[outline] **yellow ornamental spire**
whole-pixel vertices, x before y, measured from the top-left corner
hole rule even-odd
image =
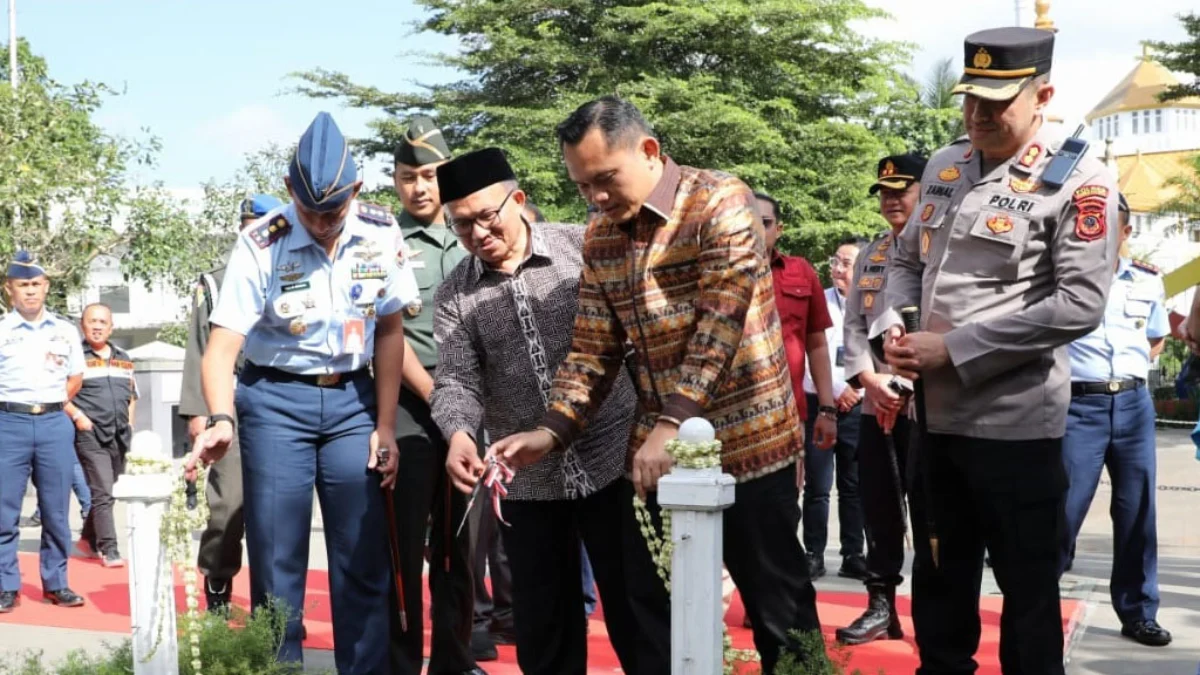
[[[1034,27],[1038,29],[1046,30],[1057,32],[1053,22],[1049,17],[1049,12],[1050,4],[1049,0],[1036,0],[1035,7],[1036,17]]]

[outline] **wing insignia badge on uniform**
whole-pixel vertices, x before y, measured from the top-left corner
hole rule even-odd
[[[1076,190],[1073,194],[1073,203],[1077,211],[1075,233],[1078,238],[1083,241],[1094,241],[1104,238],[1107,229],[1106,216],[1107,200],[1109,193],[1109,189],[1101,185],[1084,185]]]

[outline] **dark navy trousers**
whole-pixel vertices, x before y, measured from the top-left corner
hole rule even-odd
[[[1159,602],[1157,571],[1155,410],[1149,392],[1145,387],[1113,394],[1092,394],[1073,397],[1069,409],[1063,452],[1064,466],[1069,482],[1066,504],[1066,523],[1060,543],[1060,574],[1064,570],[1097,488],[1103,467],[1107,467],[1112,485],[1110,512],[1113,524],[1113,560],[1110,584],[1112,605],[1123,623],[1156,618]]]
[[[314,485],[321,506],[328,559],[329,597],[333,623],[335,664],[340,675],[389,674],[388,655],[390,572],[386,518],[378,473],[367,469],[369,439],[376,422],[374,380],[364,372],[332,387],[319,387],[305,383],[281,381],[267,371],[248,364],[240,379],[235,403],[240,424],[245,520],[252,602],[255,607],[282,600],[291,611],[280,650],[279,661],[302,662],[300,634],[302,613],[309,608],[305,599]]]
[[[17,555],[20,537],[19,522],[22,503],[31,474],[33,479],[42,520],[40,555],[41,582],[44,591],[57,591],[67,587],[67,561],[71,540],[68,513],[73,474],[77,463],[74,446],[74,426],[66,414],[61,412],[33,415],[0,411],[0,591],[21,591],[21,582]]]

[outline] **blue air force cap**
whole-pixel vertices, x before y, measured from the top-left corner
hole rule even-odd
[[[14,256],[7,269],[7,278],[12,279],[34,279],[45,275],[44,269],[34,261],[33,256],[26,250],[18,250]]]
[[[257,194],[242,200],[239,209],[239,214],[241,218],[259,218],[281,205],[282,201],[272,195],[262,194]]]
[[[331,116],[325,112],[320,112],[301,138],[289,167],[289,177],[296,200],[307,210],[318,212],[331,212],[342,206],[351,195],[353,187],[357,181],[357,169],[345,139]]]

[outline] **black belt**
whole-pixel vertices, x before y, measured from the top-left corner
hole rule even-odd
[[[1145,384],[1143,380],[1136,378],[1130,378],[1123,380],[1113,380],[1101,382],[1072,382],[1071,387],[1072,396],[1103,394],[1113,395],[1121,392],[1138,389]]]
[[[61,402],[52,403],[32,404],[13,402],[0,402],[0,411],[15,413],[35,415],[40,415],[50,413],[59,412],[64,409],[65,403]]]
[[[297,374],[272,367],[262,366],[249,362],[245,363],[247,374],[257,374],[272,381],[281,382],[298,382],[319,387],[331,387],[348,382],[359,376],[368,374],[369,369],[365,367],[355,371],[343,373],[319,374]]]

